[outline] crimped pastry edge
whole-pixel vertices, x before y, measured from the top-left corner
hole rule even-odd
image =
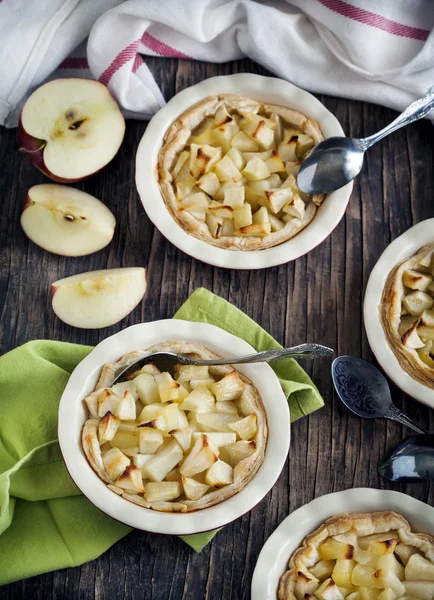
[[[278,596],[279,600],[296,600],[294,593],[298,572],[308,572],[308,568],[314,565],[319,558],[318,548],[320,544],[329,537],[344,533],[349,531],[353,531],[362,537],[376,533],[380,533],[393,530],[397,531],[401,542],[415,547],[422,551],[426,558],[434,563],[434,537],[427,534],[412,532],[409,522],[401,515],[393,511],[385,511],[370,513],[346,513],[332,517],[326,521],[304,539],[302,544],[291,556],[288,563],[289,570],[284,573],[279,581]],[[307,560],[303,560],[306,556]]]
[[[401,318],[401,303],[404,292],[404,287],[402,283],[402,277],[403,271],[416,265],[422,256],[432,249],[434,249],[434,242],[424,246],[415,254],[409,258],[402,261],[392,269],[387,278],[383,291],[379,308],[379,312],[380,322],[384,331],[389,346],[393,352],[403,370],[411,377],[420,383],[431,389],[434,389],[434,370],[424,363],[420,358],[416,350],[407,348],[402,344],[401,337],[398,330]]]
[[[135,498],[133,494],[112,490],[120,495],[126,500],[147,508],[151,508],[164,512],[191,512],[204,509],[224,501],[241,491],[253,478],[264,460],[268,433],[266,413],[260,394],[250,379],[238,371],[236,372],[244,382],[257,415],[257,432],[254,440],[256,444],[256,450],[251,456],[244,459],[237,464],[237,476],[234,482],[218,490],[210,492],[197,501],[188,500],[182,501],[147,503],[142,495]],[[182,341],[168,341],[153,346],[143,351],[137,351],[128,353],[115,362],[104,365],[94,391],[101,390],[111,385],[116,375],[136,360],[158,351],[170,351],[181,354],[190,354],[200,358],[219,358],[219,356],[201,345]],[[116,487],[106,471],[102,462],[100,449],[99,456],[95,456],[95,446],[96,426],[100,419],[90,418],[83,424],[82,437],[82,445],[87,458],[90,465],[96,473],[107,485]],[[231,365],[210,367],[216,375],[223,376],[234,369]]]
[[[177,201],[172,184],[172,178],[169,172],[178,154],[184,147],[193,130],[208,116],[215,113],[219,105],[224,102],[234,109],[257,103],[261,105],[266,112],[277,112],[288,124],[292,124],[314,138],[315,144],[319,143],[324,137],[317,122],[294,109],[278,105],[267,104],[235,94],[221,94],[208,97],[199,102],[186,111],[170,126],[163,139],[163,144],[158,156],[157,178],[162,196],[168,210],[175,222],[189,234],[211,245],[226,249],[242,251],[261,250],[279,245],[295,236],[313,220],[318,207],[324,199],[325,195],[315,195],[312,202],[307,206],[303,219],[292,219],[279,231],[271,233],[264,238],[250,237],[224,236],[218,239],[213,238],[205,224],[200,222],[186,211],[179,211],[177,207]]]

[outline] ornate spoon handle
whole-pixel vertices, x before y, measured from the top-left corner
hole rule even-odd
[[[430,433],[422,427],[417,425],[399,409],[394,405],[392,405],[384,416],[384,417],[389,419],[394,420],[412,429],[418,433],[423,434]]]
[[[377,142],[386,136],[398,129],[424,117],[434,109],[434,85],[425,96],[415,101],[406,108],[397,118],[384,128],[378,132],[360,141],[365,149],[370,147]]]
[[[221,358],[213,360],[206,360],[190,359],[187,357],[180,357],[180,362],[185,364],[204,365],[209,365],[242,364],[246,363],[267,362],[287,357],[308,358],[310,359],[327,356],[333,353],[333,349],[317,344],[310,344],[306,343],[294,347],[260,352],[240,357],[234,357],[225,359]]]

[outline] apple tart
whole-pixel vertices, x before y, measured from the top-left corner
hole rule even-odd
[[[434,284],[433,280],[434,268],[434,243],[425,246],[415,255],[397,265],[388,276],[382,296],[380,308],[380,318],[387,340],[401,367],[414,379],[428,387],[434,389]]]
[[[278,593],[279,600],[434,600],[434,540],[430,535],[413,533],[408,522],[399,514],[392,512],[380,512],[369,514],[347,514],[331,518],[305,539],[302,545],[290,558],[288,571],[281,577]]]
[[[205,99],[180,116],[167,132],[158,159],[158,179],[163,198],[172,217],[186,232],[212,245],[233,250],[260,250],[280,244],[294,236],[311,222],[324,196],[304,194],[297,186],[296,177],[302,161],[315,145],[324,139],[318,124],[298,111],[285,107],[261,103],[238,95],[223,94]]]
[[[204,359],[217,357],[201,345],[177,341],[158,344],[146,351],[129,353],[115,363],[105,365],[95,390],[84,400],[90,415],[82,430],[83,449],[91,466],[112,491],[129,501],[143,507],[165,512],[188,512],[206,508],[226,500],[244,488],[253,477],[263,462],[267,439],[267,419],[260,394],[251,381],[230,366],[176,366],[174,376],[167,372],[162,372],[152,363],[147,364],[124,382],[110,386],[118,373],[137,359],[157,351],[171,351]]]

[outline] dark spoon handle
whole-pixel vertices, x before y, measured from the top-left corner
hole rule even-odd
[[[429,433],[426,429],[416,424],[399,409],[394,405],[392,405],[384,416],[384,417],[389,419],[394,420],[412,429],[418,433],[424,434]]]

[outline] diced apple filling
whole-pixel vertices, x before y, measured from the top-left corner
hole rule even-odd
[[[221,149],[212,147],[212,146],[205,144],[203,145],[193,144],[191,145],[190,166],[189,165],[191,178],[196,178],[202,174],[210,171],[213,166],[217,164],[221,157]]]
[[[181,410],[188,411],[192,411],[197,414],[213,412],[214,408],[215,400],[213,395],[207,387],[203,385],[199,385],[186,397],[180,406]]]
[[[177,466],[184,456],[183,450],[177,441],[174,439],[166,446],[160,450],[148,461],[144,467],[144,473],[146,474],[147,478],[153,481],[162,481],[169,472],[176,466]]]
[[[133,465],[128,465],[125,470],[119,477],[115,484],[117,487],[121,488],[127,492],[131,494],[135,494],[141,492],[143,493],[144,491],[142,476],[140,469]]]
[[[192,478],[188,477],[182,477],[182,482],[186,498],[190,500],[198,500],[203,497],[210,487],[209,485],[200,482]]]
[[[192,430],[188,425],[184,428],[179,428],[171,430],[170,433],[178,442],[184,451],[186,451],[190,448],[192,435]]]
[[[102,418],[106,413],[110,412],[115,415],[117,412],[119,404],[121,399],[113,391],[109,389],[105,389],[98,397],[98,417]]]
[[[255,435],[257,431],[257,417],[255,413],[250,415],[239,421],[229,424],[230,429],[231,429],[237,433],[241,439],[246,440],[251,440]]]
[[[404,292],[401,304],[401,318],[398,328],[398,332],[401,337],[401,341],[404,347],[412,351],[416,351],[423,364],[430,369],[434,369],[434,288],[433,277],[434,271],[432,263],[433,250],[427,250],[422,256],[414,267],[403,270],[402,277],[402,283],[404,287]]]
[[[163,434],[159,431],[154,430],[146,428],[140,428],[139,441],[139,449],[140,453],[145,454],[149,454],[153,455],[163,443]]]
[[[209,206],[208,198],[206,194],[202,192],[196,192],[198,193],[193,193],[186,196],[180,200],[178,205],[180,210],[185,210],[189,212],[199,213],[206,212]]]
[[[256,450],[256,445],[254,441],[247,442],[243,440],[225,446],[225,449],[229,457],[229,461],[232,467],[234,467],[242,460],[251,456]]]
[[[135,379],[136,386],[140,400],[144,405],[146,405],[158,402],[159,396],[158,386],[153,375],[147,373],[143,373],[138,375]]]
[[[166,501],[174,500],[180,496],[181,492],[181,486],[179,482],[150,482],[145,485],[144,491],[144,497],[147,502]]]
[[[265,162],[266,165],[270,173],[275,173],[284,172],[285,170],[285,166],[278,152],[274,151],[273,151],[270,157]]]
[[[259,146],[257,142],[252,138],[242,131],[240,131],[232,138],[232,147],[237,149],[243,152],[254,152],[259,150]]]
[[[208,227],[209,231],[213,238],[218,239],[222,235],[222,231],[223,223],[224,219],[220,217],[217,217],[211,214],[207,214],[205,221]]]
[[[242,172],[242,173],[245,178],[250,181],[258,181],[266,178],[270,176],[270,172],[266,164],[262,159],[258,158],[253,158],[248,161]]]
[[[115,447],[110,450],[103,456],[103,460],[104,466],[111,479],[115,482],[125,470],[128,465],[130,465],[130,459],[122,453],[122,452],[119,448]]]
[[[216,164],[215,168],[215,172],[219,180],[223,182],[227,181],[234,182],[241,181],[242,177],[241,173],[232,160],[226,155]]]
[[[249,388],[235,369],[224,375],[213,376],[207,367],[191,365],[176,365],[174,378],[168,372],[161,372],[153,365],[149,364],[132,375],[130,380],[109,388],[95,391],[84,400],[96,425],[97,437],[95,444],[101,455],[101,464],[111,482],[110,489],[139,505],[167,511],[170,503],[176,500],[182,510],[182,502],[198,500],[209,492],[232,484],[237,477],[237,464],[256,452],[257,416],[248,395]],[[229,193],[229,198],[237,205],[237,194]]]
[[[217,401],[222,401],[235,400],[239,398],[245,387],[244,384],[237,371],[234,370],[213,385],[212,389]]]
[[[205,434],[201,434],[197,439],[191,451],[181,466],[180,471],[181,475],[187,477],[191,477],[206,470],[207,469],[218,460],[219,452],[217,446]]]
[[[182,151],[179,156],[175,166],[172,171],[172,175],[175,180],[177,176],[178,176],[181,170],[190,158],[190,152],[186,151]]]
[[[219,488],[232,483],[233,479],[233,471],[232,467],[228,464],[219,459],[210,467],[208,469],[206,473],[206,478],[205,480],[208,485],[215,488]]]
[[[228,413],[201,413],[196,415],[197,422],[205,428],[213,431],[222,432],[230,432],[229,425],[235,421],[236,417],[235,415]]]
[[[239,149],[235,148],[232,147],[227,153],[226,155],[230,158],[237,168],[241,171],[245,165],[245,160],[243,154]]]
[[[204,432],[207,437],[212,440],[217,447],[223,447],[236,442],[236,434],[231,432],[220,432],[213,431],[209,432]],[[195,441],[203,434],[199,432],[195,432],[193,435],[193,440]]]
[[[99,423],[98,428],[98,438],[101,445],[108,441],[112,440],[116,433],[120,424],[120,419],[112,414],[111,412],[107,412],[104,416]]]
[[[136,416],[136,406],[134,398],[132,394],[127,390],[124,393],[124,394],[119,403],[115,413],[121,420],[134,420]]]
[[[318,549],[316,561],[312,566],[310,562],[315,555],[310,545],[306,570],[298,570],[293,576],[294,593],[296,600],[341,600],[398,600],[415,599],[434,600],[434,563],[422,554],[417,548],[399,542],[400,534],[396,531],[383,532],[359,537],[354,529],[334,535],[325,539]]]
[[[173,160],[174,166],[169,170],[178,201],[178,210],[185,210],[198,221],[206,226],[212,238],[216,241],[228,236],[255,238],[263,238],[282,231],[294,218],[303,222],[309,204],[318,202],[312,197],[299,191],[295,180],[302,161],[316,144],[313,137],[293,124],[285,121],[285,117],[253,101],[249,111],[244,106],[235,108],[233,104],[223,102],[218,105],[214,115],[207,115],[194,131],[185,146]],[[419,274],[416,282],[411,282],[412,290],[427,291],[433,277],[428,274],[423,278]],[[232,215],[230,209],[242,211],[237,215]],[[259,214],[257,218],[252,220],[252,213]],[[213,204],[212,200],[220,202],[221,206]]]

